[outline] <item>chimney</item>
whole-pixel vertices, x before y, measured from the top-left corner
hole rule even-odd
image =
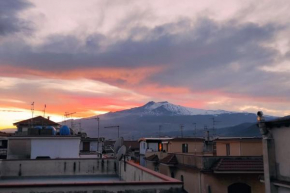
[[[47,119],[50,120],[50,116],[48,116]]]

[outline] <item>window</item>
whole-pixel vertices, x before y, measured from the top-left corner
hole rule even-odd
[[[226,144],[226,155],[229,156],[230,154],[230,144]]]
[[[143,143],[143,149],[145,149],[145,145],[146,145],[144,141]]]
[[[181,181],[184,182],[184,177],[185,176],[181,175]]]
[[[83,151],[90,151],[90,142],[83,142]]]
[[[162,143],[159,143],[158,146],[158,151],[162,151],[163,150],[163,146]]]
[[[182,153],[188,153],[188,144],[182,144]]]
[[[171,177],[174,178],[175,177],[174,172],[171,172]]]

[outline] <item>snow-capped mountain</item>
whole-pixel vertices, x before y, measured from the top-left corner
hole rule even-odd
[[[195,123],[197,129],[202,136],[205,128],[211,129],[214,127],[221,130],[215,132],[221,136],[227,133],[235,134],[243,136],[255,136],[259,135],[259,130],[256,128],[246,129],[248,128],[244,125],[238,127],[232,127],[244,123],[255,124],[256,120],[256,114],[252,113],[226,111],[222,110],[209,110],[185,107],[167,102],[154,102],[152,101],[142,106],[120,111],[107,113],[99,116],[100,120],[100,135],[109,139],[115,139],[117,135],[117,131],[114,129],[106,129],[105,126],[114,126],[118,125],[120,128],[120,135],[128,139],[152,136],[159,136],[160,125],[162,127],[161,131],[162,135],[166,135],[175,137],[180,135],[180,125],[183,125],[184,129],[184,134],[188,136],[192,136],[194,127],[192,123]],[[83,131],[87,132],[90,137],[97,137],[97,121],[93,119],[81,119]],[[220,128],[229,128],[223,130]]]
[[[235,112],[226,111],[222,110],[209,110],[193,108],[185,107],[178,105],[173,104],[166,101],[162,102],[156,102],[153,101],[149,102],[143,106],[130,109],[116,112],[110,113],[103,115],[101,115],[107,118],[112,117],[117,118],[115,117],[120,117],[132,115],[137,116],[164,116],[185,115],[211,115],[230,114]]]

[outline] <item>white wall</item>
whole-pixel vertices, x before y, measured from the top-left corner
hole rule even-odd
[[[275,151],[276,161],[278,164],[278,171],[282,176],[290,178],[290,148],[287,148],[289,145],[290,129],[285,127],[283,128],[272,129],[272,131],[275,143]]]
[[[140,154],[145,155],[147,147],[147,145],[145,141],[142,141],[138,144],[140,144]]]
[[[147,150],[147,148],[151,150],[148,151],[152,150],[152,152],[154,152],[158,151],[158,142],[152,142],[148,141],[148,142],[141,141],[140,144],[140,153],[141,155],[145,155],[145,154]]]
[[[80,138],[66,138],[62,137],[64,138],[46,138],[40,139],[42,138],[35,139],[31,138],[31,159],[36,159],[37,156],[48,156],[52,159],[61,158],[79,158],[80,146]]]
[[[158,143],[154,142],[155,143],[148,143],[148,148],[153,151],[153,152],[158,151]]]

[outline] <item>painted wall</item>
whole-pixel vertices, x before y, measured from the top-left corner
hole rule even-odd
[[[138,144],[140,144],[140,154],[145,155],[147,149],[147,145],[145,141],[142,141]]]
[[[263,154],[262,140],[258,141],[256,141],[250,142],[252,141],[245,142],[241,141],[241,156],[262,156]]]
[[[48,156],[52,159],[61,158],[79,158],[80,146],[80,138],[68,138],[62,137],[64,138],[35,138],[31,138],[31,159],[36,159],[36,157],[41,156]]]
[[[252,141],[254,140],[249,140],[245,141],[242,140],[238,141],[217,141],[216,144],[216,152],[217,156],[226,156],[226,144],[229,144],[230,146],[230,156],[261,156],[262,154],[262,140],[258,140]]]
[[[8,142],[8,146],[7,159],[30,159],[31,155],[31,143],[30,139],[9,139]]]
[[[146,151],[150,151],[154,152],[158,151],[158,143],[156,142],[147,142],[141,141],[140,144],[140,153],[141,155],[145,155]]]
[[[55,160],[1,160],[0,163],[1,177],[14,177],[23,176],[21,177],[30,176],[53,176],[74,175],[86,175],[109,174],[116,174],[117,172],[115,166],[115,160],[113,159],[80,159],[59,159]]]
[[[192,141],[183,142],[181,141],[170,141],[168,147],[168,152],[171,153],[181,153],[182,151],[182,144],[188,144],[188,153],[199,153],[203,152],[204,143],[201,141],[194,142]]]
[[[98,148],[98,142],[96,141],[90,141],[90,151],[97,151],[102,152],[102,147],[103,149],[104,143],[103,142],[99,142],[99,151]],[[81,140],[80,146],[80,150],[83,150],[83,143]]]
[[[290,129],[285,127],[283,128],[279,128],[273,129],[271,130],[273,135],[275,146],[275,152],[277,167],[278,178],[281,180],[285,180],[289,181],[290,175],[290,152],[289,143]]]
[[[202,174],[202,183],[201,181],[202,187],[202,192],[207,193],[209,185],[213,193],[227,193],[228,191],[228,186],[229,186],[235,183],[244,183],[250,186],[251,188],[251,192],[254,193],[264,193],[265,189],[264,184],[259,181],[259,178],[260,174]]]
[[[211,192],[218,193],[227,193],[227,189],[231,184],[239,182],[248,184],[251,188],[253,193],[265,193],[264,184],[259,181],[259,174],[217,174],[211,173],[213,174],[207,174],[200,172],[196,169],[187,167],[181,168],[168,167],[167,165],[161,164],[159,166],[160,173],[164,174],[171,177],[171,173],[174,173],[175,179],[180,180],[183,175],[184,188],[187,192],[192,193],[208,193],[208,185],[211,189]]]

